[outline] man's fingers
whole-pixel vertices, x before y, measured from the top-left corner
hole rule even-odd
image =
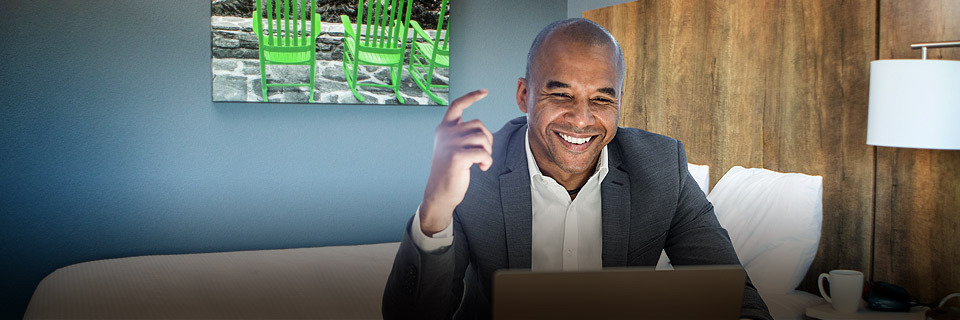
[[[467,95],[462,96],[451,102],[443,118],[443,122],[456,124],[462,117],[463,110],[472,104],[486,96],[488,92],[486,89],[481,89],[465,94]]]
[[[492,155],[488,154],[490,153],[485,153],[485,155],[481,162],[477,163],[478,167],[483,171],[486,171],[492,166],[493,162]]]
[[[465,132],[460,135],[464,136],[468,134],[472,134],[474,132],[480,132],[484,134],[492,145],[493,141],[493,135],[482,123],[479,119],[475,119],[468,122],[462,123],[458,127]]]
[[[485,136],[486,136],[489,141],[491,145],[491,153],[492,151],[492,146],[494,138],[492,133],[481,123],[480,125],[480,129]]]
[[[487,151],[487,153],[492,153],[492,143],[481,131],[476,131],[463,137],[460,141],[460,147],[466,149],[479,148],[483,149]]]
[[[449,143],[453,148],[476,147],[481,147],[492,153],[493,136],[479,120],[472,120],[472,121],[461,123],[453,127],[446,127],[446,135],[450,138]]]
[[[485,171],[492,165],[493,161],[491,154],[482,148],[474,148],[470,149],[462,150],[454,155],[455,159],[464,165],[466,169],[475,164],[477,164],[481,170]]]

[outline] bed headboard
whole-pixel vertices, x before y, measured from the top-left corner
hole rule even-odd
[[[947,17],[960,11],[960,2],[929,3],[922,1],[864,1],[840,2],[831,0],[749,1],[667,1],[644,0],[583,12],[583,16],[604,26],[621,42],[627,67],[620,126],[635,127],[681,139],[690,162],[711,165],[711,181],[717,182],[722,174],[736,165],[823,176],[823,234],[817,257],[800,288],[814,292],[817,274],[836,268],[863,269],[872,279],[899,283],[926,303],[960,289],[960,276],[947,270],[960,263],[960,237],[947,235],[944,225],[960,223],[960,152],[878,148],[865,144],[870,61],[880,58],[916,58],[918,53],[909,51],[909,41],[936,41],[960,38],[960,21]],[[940,50],[943,58],[960,59],[960,49]],[[944,265],[932,268],[915,266],[914,261],[940,261]],[[903,236],[913,232],[926,234],[918,240]],[[932,287],[926,283],[945,283]]]

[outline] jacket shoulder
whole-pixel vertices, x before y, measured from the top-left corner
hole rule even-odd
[[[676,152],[677,147],[680,142],[676,139],[666,136],[635,128],[618,127],[616,135],[612,143],[616,143],[619,148],[621,148],[624,154],[633,154],[639,152]]]
[[[513,119],[504,124],[500,129],[493,133],[494,138],[493,147],[493,152],[492,156],[494,160],[494,167],[500,171],[505,164],[508,155],[516,156],[518,152],[524,152],[524,136],[527,124],[526,117],[522,116]],[[512,150],[514,154],[510,154]]]

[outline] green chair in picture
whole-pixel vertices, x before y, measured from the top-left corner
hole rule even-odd
[[[358,86],[383,87],[392,88],[399,102],[406,103],[400,92],[402,71],[406,50],[407,38],[412,4],[412,0],[358,0],[356,24],[346,15],[340,15],[344,27],[343,52],[343,68],[346,80],[353,94],[357,100],[362,102],[366,99],[357,90]],[[390,68],[390,84],[370,83],[360,83],[358,79],[359,65],[381,66]]]
[[[439,68],[449,68],[449,26],[444,24],[444,17],[448,8],[448,0],[442,0],[435,36],[431,38],[423,29],[417,21],[411,21],[411,25],[415,31],[413,38],[409,63],[409,72],[411,77],[421,90],[430,97],[430,99],[438,104],[447,105],[446,101],[436,95],[431,89],[436,88],[449,88],[449,85],[434,84],[434,69]]]
[[[293,87],[302,86],[309,87],[309,102],[314,102],[315,75],[316,61],[316,39],[320,26],[320,20],[316,12],[316,0],[256,0],[256,7],[253,13],[253,29],[258,38],[258,44],[262,97],[264,102],[268,101],[267,91],[269,87]],[[300,65],[309,66],[309,83],[267,83],[266,65]],[[266,17],[266,29],[263,24]],[[262,2],[266,3],[265,7]]]

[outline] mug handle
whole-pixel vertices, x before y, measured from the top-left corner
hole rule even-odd
[[[818,278],[818,287],[820,292],[822,296],[828,303],[832,303],[831,297],[825,293],[823,286],[823,279],[827,278],[828,284],[829,282],[829,278],[827,273],[821,273]]]

